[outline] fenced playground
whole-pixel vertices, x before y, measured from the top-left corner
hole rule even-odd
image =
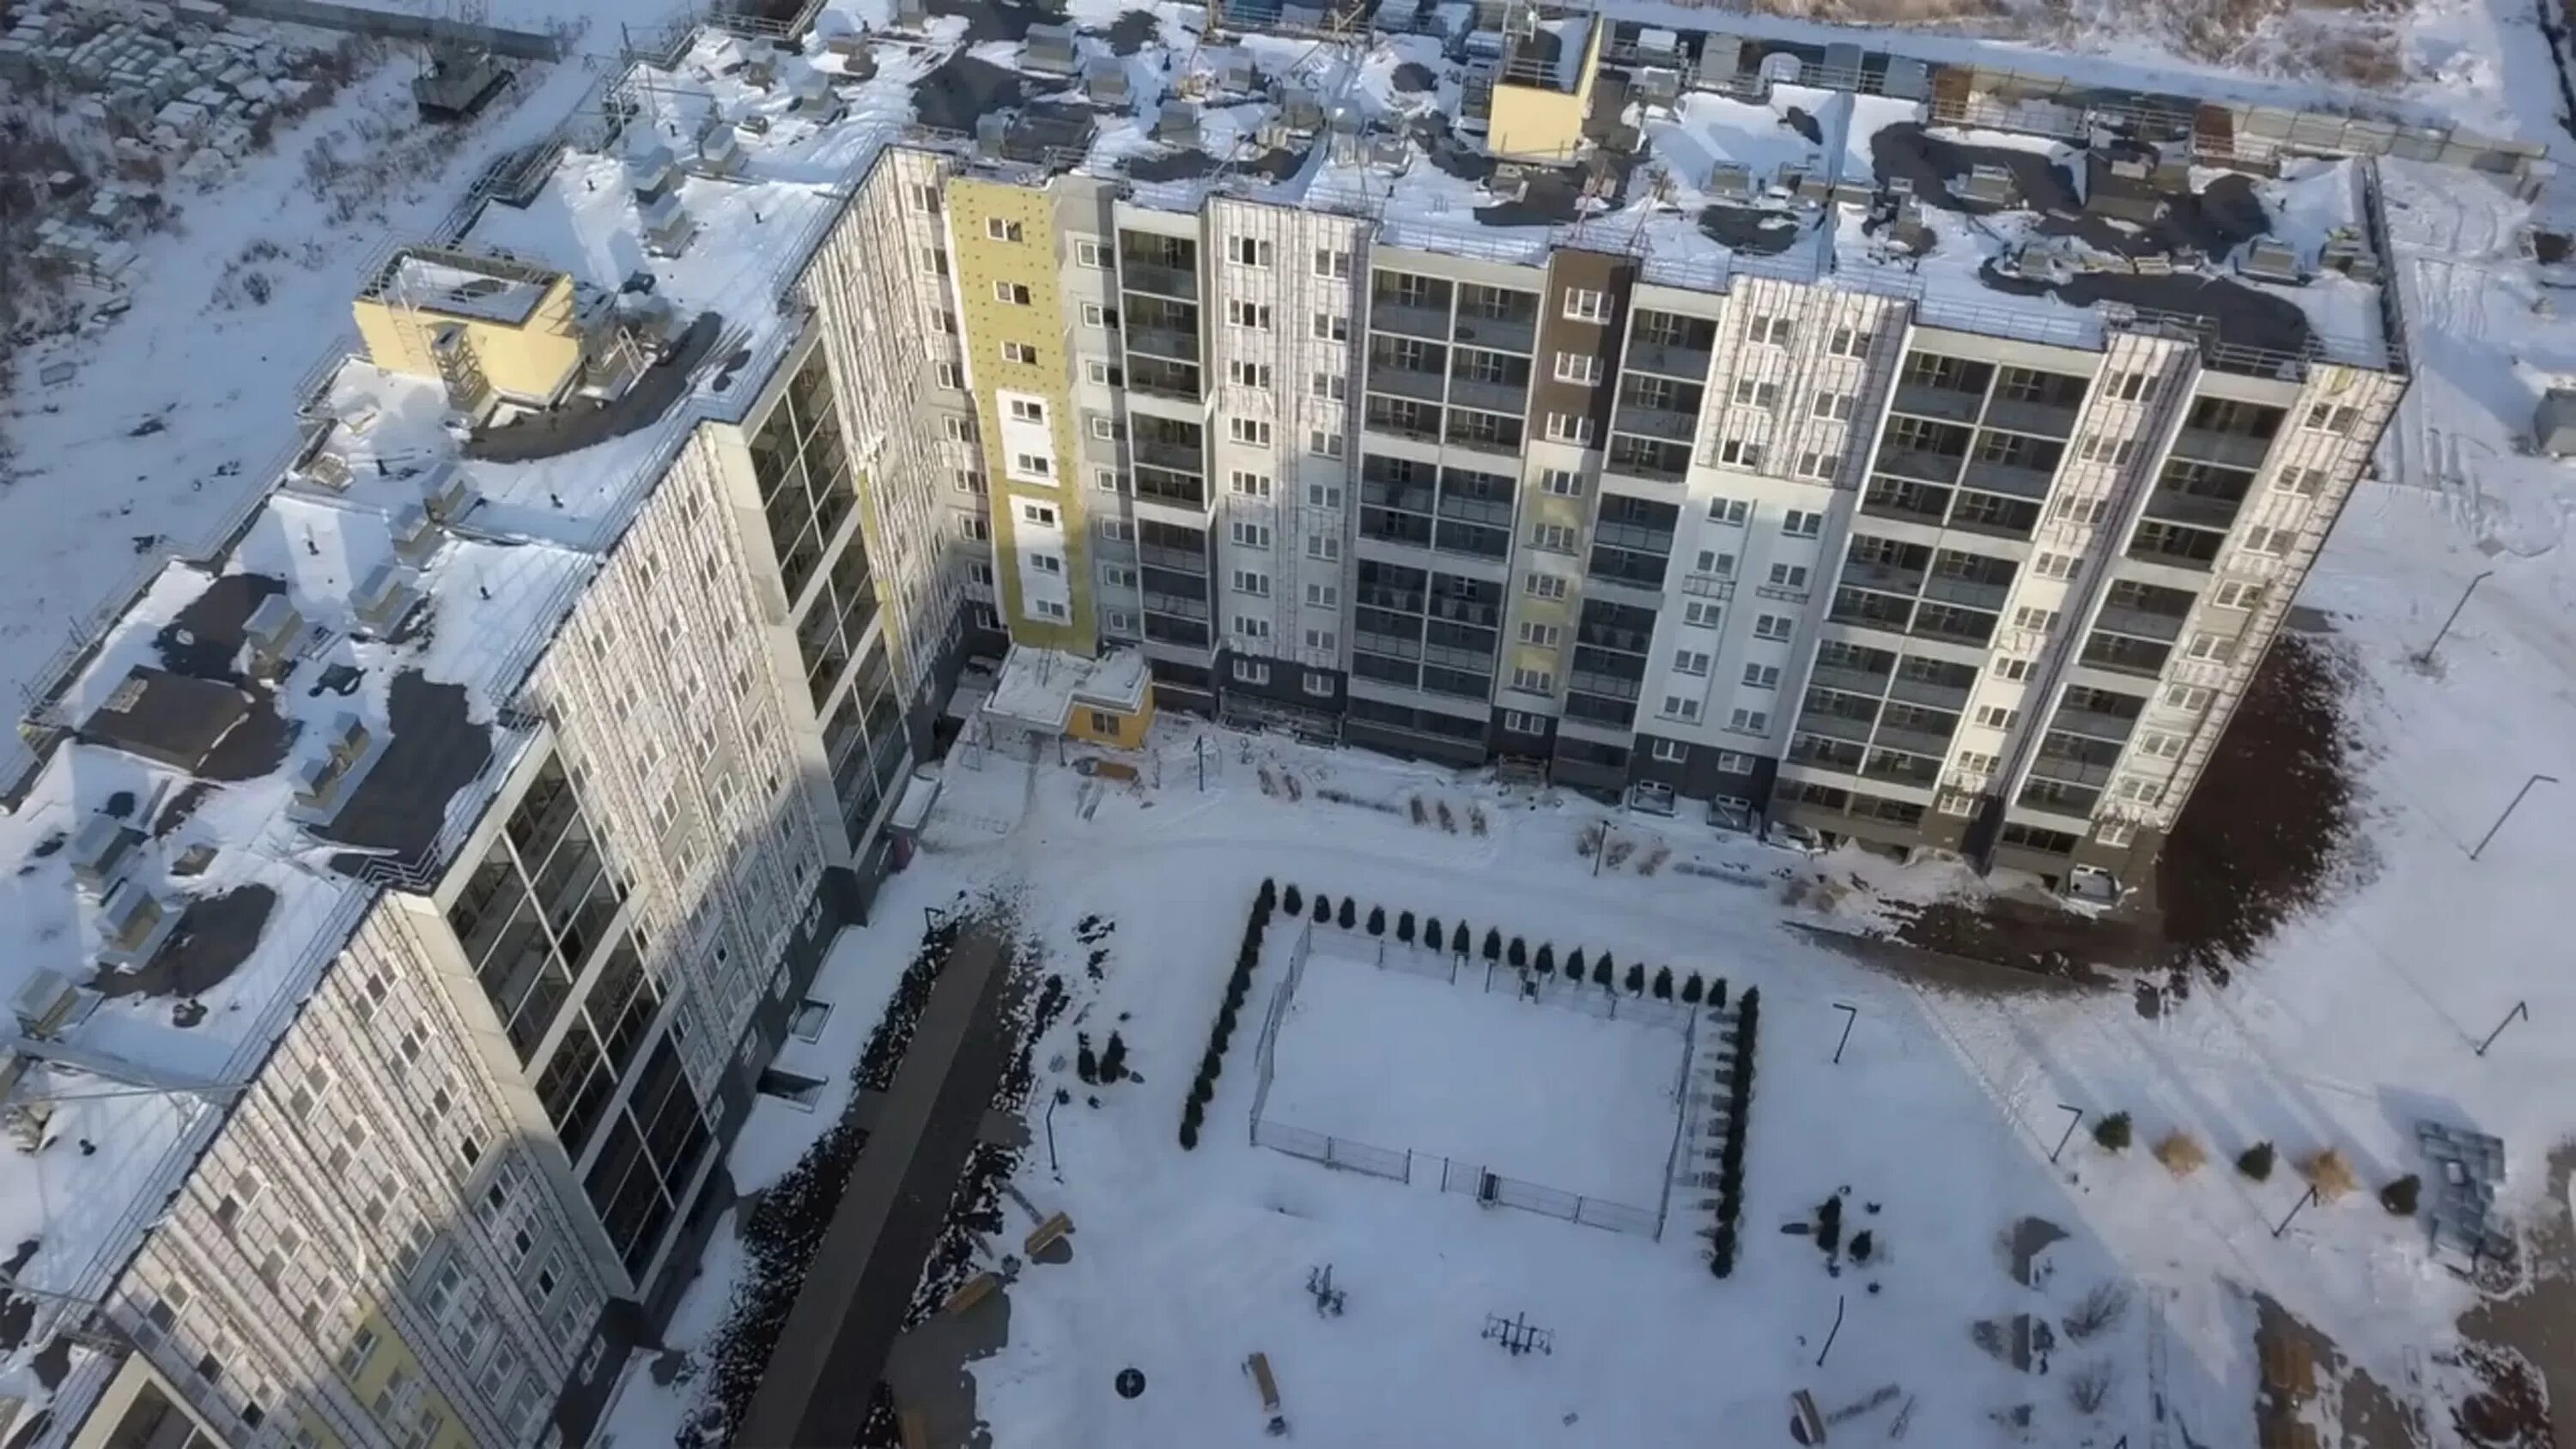
[[[1298,924],[1256,1038],[1251,1142],[1283,1153],[1408,1184],[1419,1178],[1487,1205],[1511,1207],[1614,1231],[1660,1239],[1666,1222],[1667,1189],[1681,1147],[1685,1085],[1697,1034],[1698,1008],[1314,923]]]

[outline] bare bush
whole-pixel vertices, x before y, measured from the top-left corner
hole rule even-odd
[[[2077,1412],[2089,1416],[2099,1413],[2108,1402],[2113,1380],[2110,1365],[2105,1361],[2095,1360],[2079,1366],[2066,1380],[2066,1396],[2069,1403]]]
[[[2122,1284],[2106,1280],[2090,1289],[2063,1321],[2063,1328],[2069,1340],[2080,1343],[2088,1340],[2116,1325],[2125,1315],[2131,1301],[2130,1291]]]

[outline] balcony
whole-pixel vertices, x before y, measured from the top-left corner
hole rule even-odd
[[[2144,509],[2144,517],[2222,531],[2232,527],[2243,499],[2216,498],[2169,488],[2158,488],[2150,493]]]
[[[1516,458],[1521,451],[1523,423],[1519,417],[1493,413],[1475,412],[1453,407],[1449,412],[1449,421],[1443,441],[1449,446]]]
[[[2182,616],[2107,604],[2098,611],[2095,622],[2097,628],[2117,634],[2169,643],[2181,635],[2184,620]]]
[[[1929,605],[1918,612],[1908,633],[1914,636],[1939,641],[1983,647],[1990,643],[1997,621],[1996,615]]]
[[[1131,451],[1136,464],[1199,475],[1204,473],[1205,461],[1202,446],[1139,435],[1131,443]]]
[[[1168,328],[1131,324],[1122,330],[1127,350],[1131,355],[1146,355],[1186,363],[1197,363],[1200,358],[1200,340],[1195,333]]]
[[[1535,319],[1496,317],[1462,310],[1455,321],[1452,335],[1457,342],[1487,349],[1529,355],[1533,350],[1535,339]]]
[[[1529,409],[1527,383],[1514,384],[1477,378],[1456,372],[1450,379],[1449,398],[1451,404],[1517,417],[1525,415]]]
[[[1946,490],[1873,486],[1864,497],[1862,511],[1866,515],[1913,522],[1937,527],[1941,525],[1948,511],[1949,494]]]
[[[2061,705],[2051,718],[2050,729],[2116,743],[2124,743],[2135,728],[2136,717],[2102,713]]]
[[[2138,677],[2155,678],[2160,676],[2170,653],[2170,645],[2097,632],[2088,638],[2079,660],[2085,666]]]
[[[2208,571],[2224,542],[2224,533],[2150,520],[2141,523],[2126,552],[2126,557],[2141,562],[2203,572]]]
[[[2019,807],[2072,817],[2089,819],[2100,798],[2100,791],[2071,786],[2063,782],[2034,778],[2026,783],[2015,802]]]
[[[1874,472],[1892,477],[1947,486],[1957,483],[1967,455],[1917,450],[1889,444],[1879,450]]]
[[[1445,343],[1449,336],[1450,313],[1447,307],[1419,305],[1379,298],[1372,301],[1368,314],[1369,327],[1375,331],[1430,340]]]
[[[1208,571],[1208,565],[1204,551],[1140,544],[1137,550],[1139,561],[1144,566],[1167,568],[1204,576]]]
[[[1965,423],[1974,420],[1984,399],[1982,392],[1967,392],[1901,381],[1895,390],[1891,406],[1893,410],[1918,416]]]
[[[2033,777],[2097,789],[2108,783],[2113,771],[2111,763],[2093,763],[2072,757],[2050,753],[2044,750],[2034,758],[2031,772]]]
[[[1945,524],[1949,529],[2027,542],[2032,537],[2041,518],[2041,509],[2036,503],[2003,498],[1997,495],[1961,491]]]
[[[1971,690],[1965,685],[1952,685],[1899,673],[1890,686],[1889,696],[1892,700],[1955,712],[1965,708]]]
[[[1885,693],[1891,681],[1891,675],[1818,663],[1812,670],[1808,681],[1811,687],[1876,697]]]
[[[1688,442],[1694,437],[1700,419],[1697,412],[1624,404],[1614,410],[1612,426],[1614,431],[1667,441]]]
[[[1985,425],[2062,440],[2072,436],[2079,410],[2077,406],[2009,398],[1999,395],[1988,404],[1984,417]]]
[[[1203,403],[1203,378],[1199,367],[1151,358],[1131,357],[1126,374],[1126,384],[1131,392],[1197,406]]]
[[[1841,573],[1841,582],[1849,586],[1912,597],[1922,591],[1927,575],[1923,570],[1872,562],[1846,561]]]
[[[1443,373],[1433,370],[1411,368],[1372,358],[1369,366],[1365,384],[1368,391],[1396,396],[1437,405],[1443,400],[1447,379]]]
[[[1936,763],[1948,750],[1951,736],[1883,723],[1871,740],[1873,748],[1903,752],[1913,756],[1929,758]]]
[[[1796,727],[1801,731],[1846,742],[1856,747],[1865,746],[1875,726],[1875,710],[1871,711],[1872,717],[1867,719],[1810,708],[1799,715]]]
[[[1994,461],[1976,460],[1968,463],[1961,481],[1967,487],[2029,500],[2044,499],[2052,485],[2053,473],[2046,470]]]
[[[2000,609],[2009,594],[2009,584],[1973,579],[1935,575],[1925,581],[1919,593],[1926,599],[1991,611]]]
[[[1883,750],[1873,749],[1860,773],[1869,779],[1928,789],[1937,784],[1940,771],[1940,759]]]
[[[1195,271],[1143,259],[1131,254],[1122,254],[1119,266],[1121,285],[1126,290],[1194,303],[1199,295]]]
[[[2172,452],[2178,457],[2242,468],[2258,468],[2271,451],[2272,439],[2218,432],[2186,426],[2178,431]]]
[[[1787,754],[1789,759],[1797,764],[1849,773],[1857,773],[1866,758],[1866,748],[1856,743],[1802,732],[1792,738]]]
[[[1617,439],[1602,463],[1604,473],[1661,485],[1679,484],[1687,480],[1689,449],[1676,445],[1632,446],[1629,439]]]
[[[1908,599],[1849,588],[1837,590],[1828,617],[1830,622],[1906,633],[1912,618],[1915,604]]]
[[[1134,498],[1141,503],[1156,503],[1198,511],[1206,510],[1208,495],[1204,483],[1195,476],[1177,474],[1149,468],[1138,468],[1134,474]]]
[[[1441,409],[1413,403],[1392,405],[1373,397],[1368,403],[1364,417],[1364,427],[1370,432],[1432,444],[1440,442]]]
[[[1697,383],[1705,380],[1713,362],[1712,351],[1684,346],[1634,342],[1621,357],[1621,370],[1644,372]]]

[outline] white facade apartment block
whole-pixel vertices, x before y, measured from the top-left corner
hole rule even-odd
[[[432,1393],[476,1443],[532,1443],[610,1293],[630,1290],[549,1138],[522,1145],[532,1100],[524,1087],[495,1074],[474,1048],[478,996],[462,1001],[442,979],[429,942],[445,927],[417,898],[389,896],[370,912],[112,1294],[108,1312],[171,1381],[213,1384],[190,1402],[237,1443],[288,1442],[306,1421],[349,1445],[395,1443],[424,1423]],[[396,1333],[418,1360],[420,1394],[405,1402],[361,1401],[354,1388],[371,1321]]]
[[[1281,686],[1291,671],[1343,669],[1353,467],[1353,400],[1359,386],[1353,342],[1365,276],[1365,239],[1360,222],[1329,214],[1217,197],[1207,208],[1202,246],[1211,263],[1212,377],[1219,421],[1211,433],[1219,588],[1225,645],[1244,657],[1282,661]]]

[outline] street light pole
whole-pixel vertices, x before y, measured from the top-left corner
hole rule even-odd
[[[2413,658],[2418,666],[2429,668],[2433,662],[2435,652],[2464,608],[2475,588],[2492,575],[2493,570],[2481,572],[2472,578],[2432,641]]]
[[[2475,862],[2535,783],[2558,783],[2557,777],[2534,772],[2525,782],[2502,813],[2469,854],[2469,858]]]

